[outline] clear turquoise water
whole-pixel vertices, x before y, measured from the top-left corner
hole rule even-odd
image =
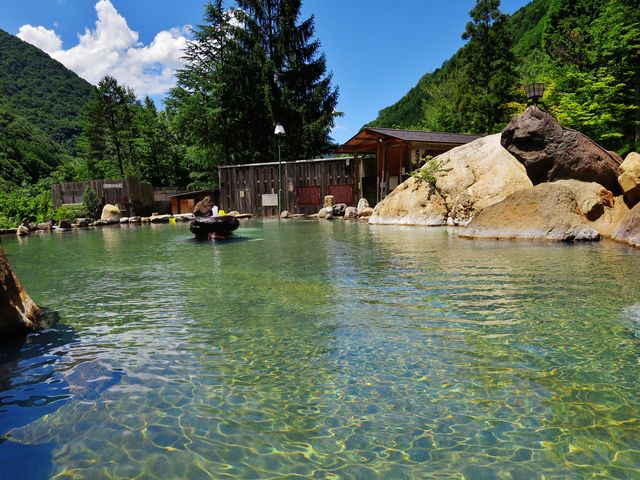
[[[401,478],[503,479],[640,478],[640,303],[640,251],[612,243],[572,245],[466,241],[446,229],[379,227],[343,222],[300,222],[254,221],[241,225],[239,239],[225,243],[195,243],[184,225],[135,226],[2,240],[6,254],[31,295],[39,303],[60,313],[57,326],[28,338],[25,344],[0,348],[0,478],[114,478],[324,478],[328,479]]]

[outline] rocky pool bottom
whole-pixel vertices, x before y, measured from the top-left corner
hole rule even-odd
[[[60,313],[58,325],[0,349],[0,479],[79,478],[472,478],[640,478],[640,275],[640,251],[608,241],[575,245],[461,240],[454,229],[376,226],[346,222],[252,221],[242,224],[234,241],[195,242],[185,225],[116,226],[51,236],[2,239],[3,249],[35,302]]]

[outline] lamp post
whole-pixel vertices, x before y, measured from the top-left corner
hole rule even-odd
[[[532,83],[524,87],[527,98],[532,101],[535,106],[537,106],[540,99],[544,96],[545,83]]]
[[[276,135],[278,143],[278,214],[282,213],[282,202],[281,167],[281,151],[280,136],[284,135],[285,133],[284,127],[279,123],[275,126],[274,134]]]

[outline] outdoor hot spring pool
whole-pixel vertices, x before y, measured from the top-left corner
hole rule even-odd
[[[346,479],[452,478],[457,479],[640,478],[640,251],[610,242],[571,245],[546,243],[469,241],[444,228],[377,227],[349,222],[268,220],[243,223],[235,240],[223,243],[196,243],[185,225],[128,226],[0,240],[16,272],[36,302],[60,313],[55,327],[28,337],[24,344],[0,346],[0,479],[82,478],[91,479],[307,478]]]

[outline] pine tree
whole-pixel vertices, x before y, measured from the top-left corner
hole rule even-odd
[[[464,71],[468,81],[468,88],[462,92],[458,102],[460,109],[467,112],[460,130],[468,130],[486,134],[494,133],[507,119],[508,103],[513,98],[516,80],[514,66],[514,58],[511,50],[512,46],[506,22],[507,18],[499,9],[500,0],[477,0],[475,7],[470,12],[471,20],[467,25],[462,38],[468,41],[463,50],[463,57],[466,64]]]
[[[194,29],[194,40],[186,51],[187,66],[178,74],[178,85],[172,92],[167,105],[174,125],[189,144],[198,168],[194,174],[200,180],[206,176],[202,169],[209,170],[213,181],[214,165],[245,163],[269,160],[274,152],[274,125],[280,121],[288,132],[283,140],[283,157],[288,159],[305,158],[323,153],[330,145],[329,134],[333,124],[338,92],[331,84],[332,78],[326,71],[326,62],[314,37],[313,17],[299,23],[300,0],[238,0],[234,9],[224,10],[221,0],[216,0],[206,6],[205,24]],[[203,162],[203,155],[211,160]]]
[[[329,134],[334,122],[334,111],[337,104],[338,91],[331,86],[332,75],[326,73],[326,59],[320,52],[320,42],[314,38],[314,21],[313,16],[299,23],[301,0],[238,0],[239,8],[247,14],[242,18],[246,23],[250,40],[260,46],[266,56],[264,65],[263,90],[266,94],[265,101],[271,121],[266,127],[268,133],[276,122],[283,123],[287,132],[284,147],[285,155],[289,158],[305,158],[325,152],[329,146]]]
[[[256,106],[259,88],[259,71],[251,54],[237,38],[243,34],[233,10],[224,10],[221,0],[206,5],[204,23],[193,29],[194,40],[188,44],[184,55],[188,65],[177,73],[177,86],[173,89],[167,102],[167,109],[174,128],[186,144],[190,146],[187,156],[191,159],[192,178],[200,185],[204,182],[214,183],[216,178],[215,165],[232,164],[258,160],[250,149],[254,142],[249,141],[252,118],[258,125],[264,115]]]
[[[97,192],[89,185],[85,190],[82,197],[83,201],[82,203],[83,205],[84,215],[90,218],[94,219],[99,218],[100,214],[100,203]]]
[[[136,135],[134,139],[135,148],[138,158],[137,163],[138,167],[137,172],[141,180],[149,182],[155,186],[179,186],[185,184],[185,173],[180,161],[181,151],[177,138],[171,133],[166,116],[163,112],[158,112],[152,98],[146,97],[141,105],[135,109],[134,128]]]
[[[134,172],[136,158],[133,143],[133,122],[134,110],[137,104],[136,96],[131,89],[118,83],[116,79],[106,75],[94,89],[92,96],[85,108],[84,113],[83,135],[85,140],[86,152],[95,174],[103,173],[108,174],[112,172],[108,165],[109,161],[115,160],[117,167],[117,172],[123,177]]]

